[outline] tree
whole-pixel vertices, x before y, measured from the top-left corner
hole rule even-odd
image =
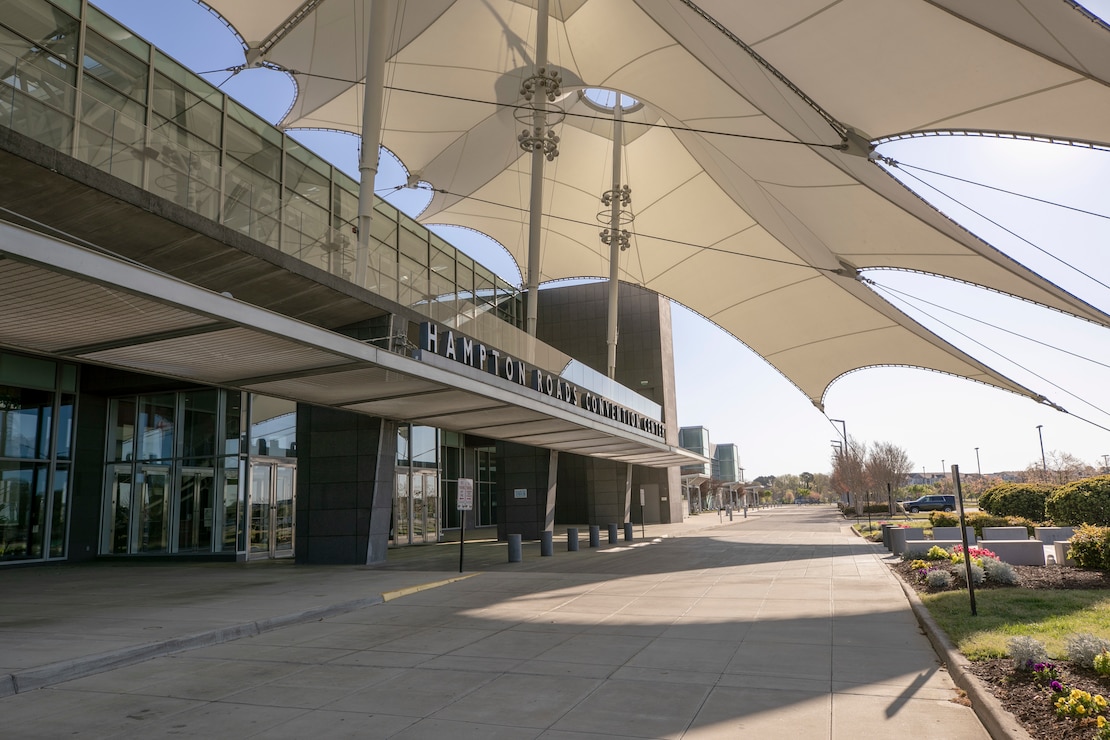
[[[808,472],[802,472],[799,477],[804,487],[811,490],[815,478],[813,474]]]
[[[1094,467],[1089,465],[1070,453],[1054,450],[1041,460],[1035,460],[1028,465],[1023,473],[1024,482],[1060,485],[1094,475],[1096,471]]]
[[[865,474],[868,485],[868,490],[877,493],[881,498],[888,490],[893,491],[902,486],[908,475],[912,471],[913,465],[904,449],[890,442],[880,442],[874,444],[867,456],[865,464]]]
[[[849,437],[847,444],[833,452],[833,469],[830,479],[831,486],[845,499],[848,505],[856,506],[855,497],[864,492],[867,484],[864,468],[865,461],[867,457],[867,445]]]

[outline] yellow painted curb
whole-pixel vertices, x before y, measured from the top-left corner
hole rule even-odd
[[[473,577],[479,575],[477,572],[439,581],[431,582],[408,587],[381,593],[383,601],[387,602],[399,598],[426,590],[446,585]]]

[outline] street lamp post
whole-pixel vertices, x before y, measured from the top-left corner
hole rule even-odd
[[[1043,471],[1047,476],[1047,467],[1045,455],[1043,442],[1042,425],[1037,425],[1036,427],[1038,434],[1040,445],[1042,457],[1042,467]]]
[[[982,477],[980,460],[979,453],[979,447],[976,447],[975,449],[977,464],[978,477]]]
[[[834,419],[830,419],[831,422],[840,424],[842,428],[842,436],[846,450],[848,443],[848,438],[846,430],[846,422],[843,420]]]

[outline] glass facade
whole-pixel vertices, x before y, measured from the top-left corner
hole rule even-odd
[[[76,0],[0,0],[0,64],[7,72],[0,82],[0,124],[311,264],[417,310],[436,321],[456,326],[461,315],[471,324],[487,316],[520,328],[522,299],[520,292],[384,201],[377,200],[365,272],[356,275],[358,183],[92,6],[81,23],[82,3]]]
[[[242,420],[242,394],[214,389],[197,390],[116,398],[110,401],[105,465],[104,512],[102,524],[101,554],[113,555],[236,552],[242,549],[245,504],[239,451]]]
[[[70,496],[71,453],[74,445],[77,380],[77,366],[0,352],[0,562],[57,559],[64,558]]]

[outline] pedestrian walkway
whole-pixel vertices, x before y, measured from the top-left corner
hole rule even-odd
[[[630,738],[854,738],[871,736],[975,740],[989,737],[939,664],[879,546],[857,539],[831,506],[795,506],[758,511],[730,523],[711,513],[681,524],[635,529],[636,540],[568,553],[563,545],[549,558],[527,545],[523,563],[507,564],[503,543],[466,543],[468,568],[458,574],[458,543],[394,551],[386,567],[303,567],[288,563],[214,564],[111,564],[0,571],[0,673],[9,672],[9,695],[0,699],[5,735],[24,737],[321,737],[586,740]],[[67,663],[86,673],[65,681]],[[118,667],[92,672],[90,660]]]

